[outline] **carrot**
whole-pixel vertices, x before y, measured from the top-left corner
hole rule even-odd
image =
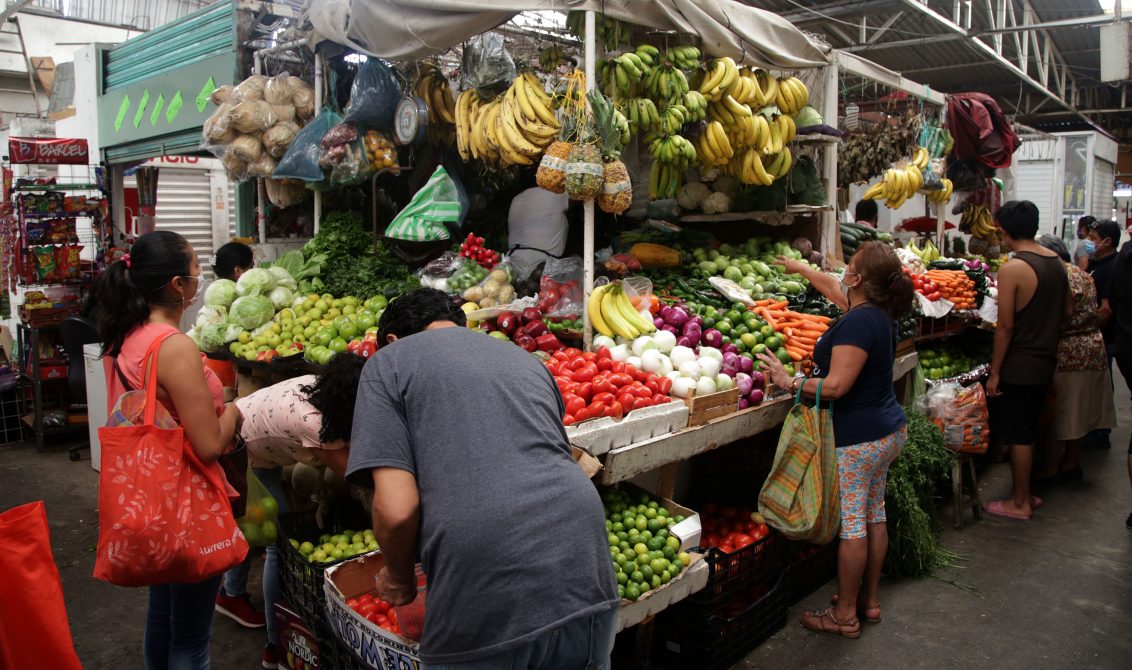
[[[776,319],[771,316],[768,311],[765,307],[760,307],[755,309],[756,313],[763,317],[767,324],[776,331],[778,330],[777,323]]]
[[[770,309],[775,310],[787,308],[789,304],[788,301],[782,301],[778,302],[772,302],[769,306]]]
[[[811,349],[817,344],[815,339],[799,335],[797,330],[793,332],[795,333],[790,336],[789,342],[804,345]]]
[[[804,318],[824,325],[830,323],[831,319],[832,318],[821,315],[805,314],[800,315]]]
[[[659,309],[660,309],[659,300],[655,295],[650,295],[650,299],[649,312],[654,315],[658,313]]]
[[[754,307],[766,307],[772,305],[777,304],[775,300],[771,299],[762,299],[754,302]]]
[[[819,338],[824,334],[822,331],[810,330],[798,330],[794,332],[799,336],[815,340]]]
[[[797,362],[802,360],[806,358],[806,354],[800,350],[797,350],[790,347],[784,347],[788,355],[791,360]]]

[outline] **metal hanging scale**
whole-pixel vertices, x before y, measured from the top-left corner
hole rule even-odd
[[[394,141],[400,145],[408,145],[423,139],[428,125],[428,107],[420,97],[406,97],[397,105],[394,122]]]

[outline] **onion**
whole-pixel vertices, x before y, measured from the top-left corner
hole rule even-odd
[[[677,345],[679,346],[690,347],[695,346],[690,338],[686,336],[682,336],[677,339]]]
[[[717,359],[702,355],[697,363],[703,376],[710,377],[714,377],[719,374],[721,367],[721,362]]]
[[[751,405],[757,405],[762,403],[764,399],[764,390],[756,389],[751,392],[749,398]]]
[[[659,311],[657,316],[662,319],[666,322],[668,321],[668,317],[671,313],[674,308],[670,305],[666,305],[661,307]]]
[[[727,350],[723,349],[722,361],[724,365],[729,365],[733,366],[737,365],[738,354]]]
[[[611,350],[616,344],[612,338],[604,335],[596,335],[593,339],[593,347],[595,351],[603,347],[609,348]]]
[[[714,393],[717,391],[716,384],[712,377],[702,376],[696,383],[696,395],[706,395]]]
[[[663,367],[661,361],[664,355],[655,349],[650,349],[643,352],[641,356],[641,369],[646,372],[651,373],[660,373]]]
[[[690,320],[702,329],[704,321],[703,317],[698,315],[691,318]]]
[[[665,319],[667,323],[678,328],[680,328],[686,324],[689,320],[689,314],[684,308],[678,307],[673,307]]]
[[[664,376],[674,381],[682,376],[680,374],[678,371],[670,371],[666,373],[665,372]]]
[[[715,378],[715,383],[718,391],[726,391],[731,389],[734,385],[732,378],[723,374],[718,374]]]
[[[679,377],[673,380],[671,391],[671,395],[683,398],[691,397],[695,394],[697,385],[695,380],[685,377]]]
[[[658,330],[663,328],[667,325],[665,321],[661,316],[652,317],[652,321],[654,325]]]
[[[725,353],[733,353],[738,355],[739,351],[738,347],[732,342],[730,342],[723,345],[722,350]]]
[[[645,351],[658,349],[658,345],[651,336],[643,335],[634,340],[631,346],[632,351],[635,356],[640,357]]]
[[[682,376],[694,379],[698,379],[702,373],[702,369],[700,363],[694,360],[682,362],[677,368]]]
[[[736,374],[736,386],[739,388],[740,396],[744,398],[749,396],[754,387],[752,378],[748,375],[741,372]]]
[[[676,345],[677,338],[675,333],[667,330],[671,326],[665,326],[662,330],[658,331],[653,337],[660,352],[666,354],[670,353]]]
[[[740,397],[738,404],[738,409],[741,410],[747,409],[750,405],[750,403],[746,397]]]
[[[671,350],[669,356],[674,367],[678,368],[684,363],[690,361],[696,361],[697,357],[695,352],[687,346],[682,345],[678,345]]]
[[[695,322],[689,321],[683,326],[682,330],[682,334],[689,335],[693,332],[698,333],[702,332],[702,327],[696,324]]]
[[[738,369],[733,365],[725,364],[720,368],[720,373],[728,376],[734,378],[738,373]]]
[[[723,346],[723,337],[721,332],[713,328],[703,332],[703,342],[708,346],[716,348]]]
[[[694,349],[694,347],[698,347],[701,342],[702,335],[700,331],[697,330],[690,332],[687,336],[692,343],[691,345]]]
[[[766,379],[764,373],[760,371],[754,371],[750,373],[752,379],[754,387],[758,389],[764,389],[765,387]]]
[[[629,365],[638,370],[642,370],[642,361],[640,357],[636,356],[629,356],[625,361],[626,364]]]
[[[618,344],[610,349],[611,359],[617,362],[625,362],[631,354],[631,352],[628,346],[624,344]]]
[[[738,369],[742,372],[750,374],[754,371],[754,359],[744,356],[740,356],[738,359]]]
[[[712,347],[704,346],[700,349],[699,355],[701,358],[706,357],[713,358],[721,363],[723,360],[723,355],[720,350]]]

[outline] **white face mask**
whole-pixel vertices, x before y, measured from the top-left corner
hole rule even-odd
[[[182,306],[186,309],[193,306],[201,300],[203,292],[201,289],[201,276],[190,276],[182,276],[181,279],[190,279],[195,280],[197,284],[195,293],[191,299],[181,301]]]
[[[856,286],[852,287],[848,286],[845,282],[846,277],[850,275],[860,276],[859,273],[854,272],[846,270],[840,280],[840,286],[842,291],[847,294],[849,289],[857,287]]]

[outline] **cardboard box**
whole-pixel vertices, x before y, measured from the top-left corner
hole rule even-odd
[[[394,634],[370,622],[346,605],[346,600],[374,591],[376,574],[385,566],[383,554],[375,553],[365,555],[329,568],[325,572],[326,616],[333,632],[355,658],[368,668],[379,670],[390,668],[418,669],[423,666],[419,658],[419,643]]]
[[[672,515],[682,515],[686,519],[668,528],[668,532],[681,540],[680,551],[685,551],[698,546],[701,538],[702,530],[701,520],[697,512],[681,505],[672,500],[658,496],[654,493],[631,483],[623,482],[617,487],[635,496],[645,493],[654,499]]]
[[[618,613],[617,632],[639,624],[677,602],[706,587],[710,571],[708,565],[701,554],[693,553],[691,557],[691,564],[672,580],[658,588],[651,590],[636,601],[623,600]]]
[[[320,666],[319,647],[316,635],[312,632],[299,615],[283,603],[276,603],[275,614],[279,640],[278,655],[279,667],[288,670],[319,670]]]

